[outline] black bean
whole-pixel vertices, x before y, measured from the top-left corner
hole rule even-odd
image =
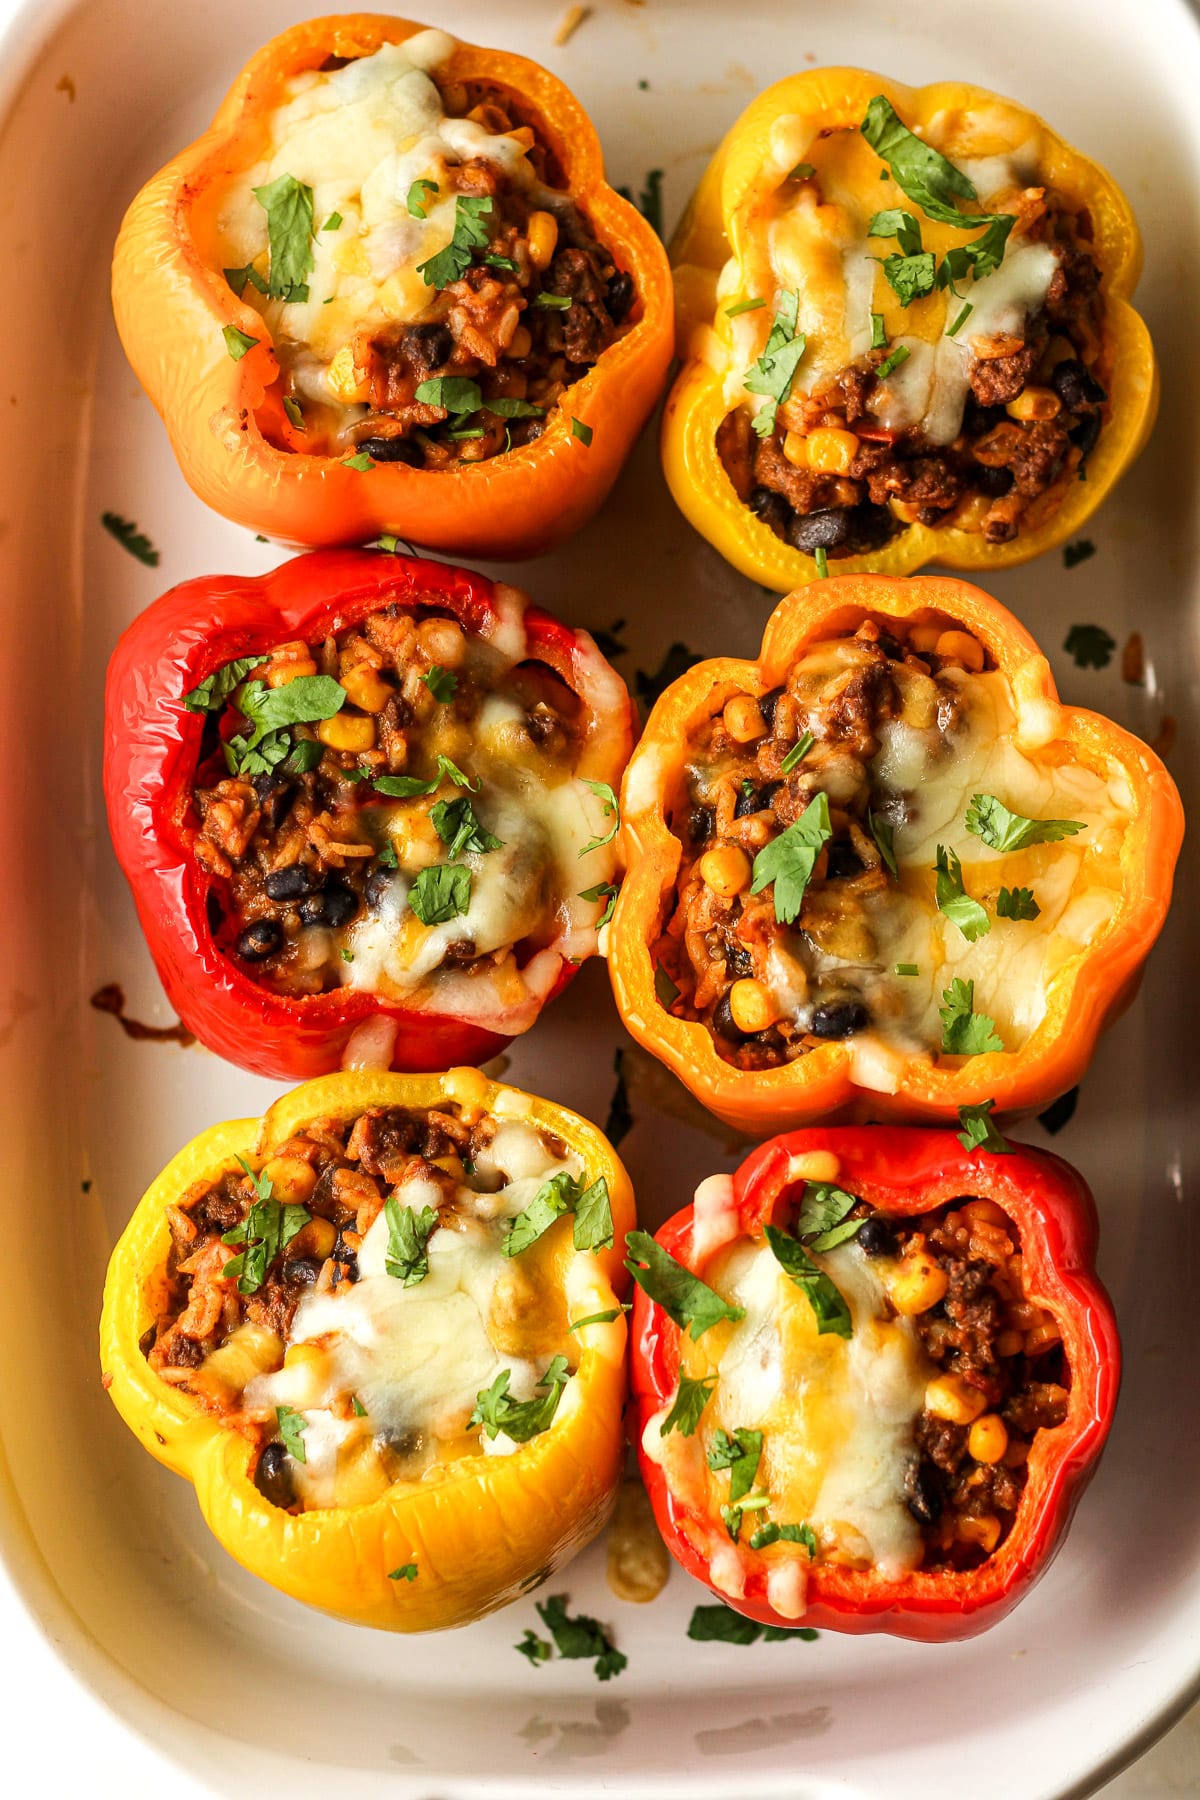
[[[862,873],[864,866],[857,852],[850,841],[845,839],[832,842],[828,845],[827,879],[839,879],[852,877]]]
[[[265,893],[271,900],[279,902],[299,899],[309,893],[311,886],[311,875],[306,865],[298,862],[287,867],[273,871],[265,876],[263,884]]]
[[[943,1511],[943,1501],[933,1471],[923,1466],[919,1466],[909,1475],[907,1503],[910,1513],[920,1524],[933,1524]]]
[[[392,876],[390,871],[384,868],[378,868],[367,879],[364,889],[364,897],[369,908],[373,911],[377,910],[384,900],[392,884]]]
[[[782,537],[786,536],[789,522],[792,518],[792,511],[784,496],[773,490],[763,487],[757,487],[750,493],[749,506],[752,512],[775,533]]]
[[[259,801],[265,823],[269,829],[276,829],[288,811],[296,792],[294,785],[275,771],[252,778],[252,783]]]
[[[236,952],[242,959],[253,962],[262,961],[274,954],[280,947],[283,937],[282,928],[275,920],[259,919],[244,929],[236,940]]]
[[[310,1287],[317,1281],[323,1265],[319,1259],[308,1257],[297,1257],[285,1261],[282,1267],[282,1278],[285,1284],[294,1287]]]
[[[715,820],[715,814],[712,808],[698,804],[689,807],[686,817],[686,828],[689,839],[693,844],[704,843],[711,837]]]
[[[783,785],[782,781],[775,781],[757,787],[752,783],[743,786],[739,791],[734,811],[734,818],[742,818],[770,808]]]
[[[1066,408],[1077,411],[1101,405],[1107,398],[1107,392],[1079,360],[1069,359],[1057,365],[1051,374],[1051,384],[1056,394]]]
[[[448,327],[438,321],[411,325],[405,330],[403,341],[406,360],[413,372],[429,375],[448,361],[454,351],[454,338]]]
[[[257,1489],[270,1504],[285,1509],[290,1507],[295,1501],[293,1473],[288,1453],[282,1443],[272,1442],[265,1446],[260,1456],[254,1477],[254,1483]]]
[[[849,508],[827,508],[804,514],[794,514],[787,527],[786,534],[788,543],[798,550],[811,554],[819,548],[836,549],[846,542],[850,533]]]
[[[330,881],[325,888],[306,897],[302,902],[299,909],[302,922],[307,925],[321,925],[337,928],[349,922],[358,911],[359,901],[353,891],[341,882]]]
[[[1014,477],[1010,467],[990,467],[982,464],[977,466],[974,476],[975,485],[981,493],[988,497],[999,497],[1009,492],[1013,484]]]
[[[423,455],[419,445],[401,436],[371,437],[359,439],[354,446],[357,453],[365,452],[375,463],[403,463],[413,467],[423,463]]]
[[[887,1256],[897,1256],[899,1248],[898,1239],[892,1223],[884,1216],[874,1212],[862,1222],[854,1240],[868,1257]]]
[[[1101,431],[1101,419],[1098,413],[1092,412],[1085,415],[1069,434],[1071,441],[1081,451],[1081,459],[1085,460],[1095,446]]]
[[[983,404],[970,397],[965,406],[963,426],[965,434],[970,437],[982,436],[1007,418],[1005,406]]]
[[[777,687],[759,698],[759,708],[769,730],[774,730],[775,714],[778,703],[786,691],[785,687]]]
[[[749,952],[740,942],[733,940],[726,943],[726,971],[731,977],[739,979],[753,976],[754,970],[752,957]]]
[[[870,1015],[866,1006],[858,1001],[847,1000],[819,1005],[813,1012],[809,1030],[812,1035],[829,1040],[845,1039],[866,1029],[870,1022]]]
[[[847,510],[847,536],[842,547],[847,554],[866,554],[880,547],[891,539],[903,526],[888,506],[865,503]]]
[[[632,278],[627,272],[619,271],[609,280],[606,290],[606,306],[611,319],[616,323],[622,322],[628,314],[634,301],[635,291]]]
[[[358,1263],[356,1250],[346,1245],[340,1231],[332,1252],[333,1260],[343,1266],[345,1279],[353,1283],[359,1279]]]
[[[725,993],[714,1007],[712,1015],[712,1028],[717,1035],[736,1042],[742,1041],[747,1034],[743,1033],[734,1021],[730,1004],[729,994]]]

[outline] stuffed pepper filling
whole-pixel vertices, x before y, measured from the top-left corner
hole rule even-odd
[[[765,1562],[768,1601],[785,1618],[804,1614],[807,1569],[820,1563],[896,1577],[915,1570],[975,1568],[1003,1544],[1019,1510],[1031,1445],[1067,1417],[1070,1376],[1056,1319],[1025,1292],[1019,1233],[1011,1218],[993,1201],[965,1196],[921,1215],[888,1216],[830,1181],[809,1181],[786,1197],[778,1226],[718,1249],[703,1269],[712,1299],[706,1315],[725,1310],[697,1341],[680,1333],[680,1389],[644,1429],[643,1448],[660,1465],[720,1589],[740,1599],[751,1574]]]
[[[353,1119],[313,1120],[257,1168],[241,1158],[216,1179],[201,1179],[168,1208],[171,1249],[158,1279],[157,1322],[142,1344],[151,1367],[251,1440],[255,1448],[254,1481],[267,1500],[291,1510],[367,1504],[396,1482],[435,1483],[463,1458],[510,1454],[552,1425],[578,1362],[577,1339],[569,1333],[563,1259],[572,1251],[610,1246],[614,1228],[605,1178],[590,1184],[581,1159],[554,1135],[520,1118],[500,1118],[449,1102],[435,1109],[374,1108]]]
[[[535,440],[560,398],[630,326],[639,307],[633,281],[600,241],[562,181],[562,170],[521,97],[490,82],[438,75],[456,47],[443,32],[428,30],[347,63],[338,58],[289,80],[286,100],[270,114],[262,159],[223,192],[217,226],[226,281],[267,321],[280,371],[277,418],[260,421],[284,449],[351,460],[365,471],[375,462],[400,462],[430,471],[485,459]],[[245,350],[235,335],[230,354]]]
[[[615,800],[608,786],[575,775],[594,709],[616,679],[585,642],[578,694],[530,646],[517,615],[504,616],[490,636],[466,633],[454,616],[392,603],[318,642],[293,641],[222,667],[186,698],[207,719],[194,787],[194,854],[212,880],[208,912],[217,945],[253,980],[284,996],[303,997],[342,988],[368,991],[411,1008],[524,1031],[557,983],[564,963],[592,953],[614,873]]]
[[[862,1083],[887,1087],[897,1056],[955,1057],[1020,1049],[1045,1015],[1047,983],[1066,960],[1103,935],[1121,899],[1120,846],[1135,804],[1124,775],[1105,765],[1090,767],[1037,738],[1036,723],[1023,720],[1008,679],[973,635],[932,616],[926,623],[865,619],[854,633],[813,643],[789,671],[786,684],[763,694],[719,691],[713,713],[694,733],[668,820],[682,847],[674,895],[654,951],[659,1000],[678,1016],[704,1022],[724,1060],[745,1070],[779,1067],[833,1040],[855,1039]]]
[[[773,532],[799,551],[835,557],[868,554],[914,523],[975,533],[998,545],[1040,527],[1056,510],[1106,426],[1110,373],[1103,364],[1104,297],[1088,209],[1054,186],[1035,134],[1015,143],[1013,117],[1004,106],[942,115],[919,138],[878,95],[858,128],[827,130],[803,141],[779,121],[788,175],[765,183],[750,230],[762,243],[745,266],[729,265],[741,287],[728,297],[734,353],[717,451],[740,498]]]

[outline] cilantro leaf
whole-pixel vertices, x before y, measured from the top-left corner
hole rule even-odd
[[[438,1223],[437,1211],[427,1206],[418,1213],[408,1206],[402,1206],[394,1196],[385,1201],[384,1211],[388,1232],[388,1242],[385,1255],[386,1275],[399,1279],[405,1288],[417,1285],[428,1276],[427,1242]]]
[[[272,1197],[272,1183],[268,1177],[253,1172],[243,1157],[237,1158],[253,1186],[256,1196],[245,1217],[223,1235],[221,1241],[230,1246],[243,1246],[241,1253],[227,1261],[221,1272],[225,1279],[236,1279],[238,1292],[244,1295],[256,1293],[264,1283],[269,1268],[284,1252],[303,1227],[309,1223],[311,1216],[303,1206],[282,1204]]]
[[[847,1215],[858,1204],[857,1197],[829,1182],[805,1181],[796,1228],[798,1237],[811,1244],[816,1253],[822,1253],[855,1236],[864,1223],[864,1219],[848,1219]]]
[[[695,1435],[700,1418],[716,1384],[716,1375],[694,1379],[681,1372],[674,1402],[666,1418],[660,1426],[660,1436],[665,1438],[674,1429],[684,1436]]]
[[[343,218],[340,212],[335,211],[330,213],[320,228],[322,232],[329,231],[334,231],[339,230],[343,222]]]
[[[937,272],[937,286],[957,292],[956,284],[970,275],[977,281],[994,272],[1003,260],[1008,238],[1016,221],[1013,215],[1005,215],[969,217],[962,215],[957,222],[965,230],[984,223],[986,228],[979,237],[964,245],[953,247],[946,251]],[[948,335],[955,336],[962,322],[961,317]]]
[[[374,778],[372,784],[375,790],[387,797],[400,798],[411,798],[434,793],[444,780],[448,780],[458,787],[472,788],[472,779],[466,775],[447,757],[440,754],[437,758],[437,773],[427,780],[409,776],[384,776]]]
[[[1009,1154],[1012,1148],[994,1124],[990,1116],[995,1105],[994,1098],[974,1105],[963,1105],[959,1107],[959,1119],[962,1130],[956,1134],[960,1143],[968,1151],[979,1148],[995,1154]]]
[[[481,391],[477,383],[469,378],[453,376],[439,376],[423,380],[415,389],[415,397],[418,402],[439,408],[456,417],[466,417],[478,411],[483,404]]]
[[[458,677],[450,671],[435,663],[419,677],[439,704],[448,705],[457,693]]]
[[[751,1491],[756,1478],[763,1446],[763,1431],[737,1428],[731,1435],[720,1429],[716,1431],[706,1457],[708,1467],[715,1472],[726,1468],[730,1469],[730,1502],[735,1504]]]
[[[795,767],[801,762],[811,749],[815,741],[812,733],[807,731],[791,748],[785,756],[780,766],[780,771],[782,775],[790,774]]]
[[[543,309],[568,310],[572,304],[571,296],[553,293],[543,290],[536,295],[533,301],[533,307]]]
[[[512,1646],[535,1667],[550,1659],[553,1647],[549,1641],[541,1638],[531,1628],[526,1628],[522,1639]]]
[[[421,922],[429,927],[445,923],[468,912],[471,898],[471,871],[463,864],[446,864],[421,870],[408,895],[409,907]]]
[[[575,1222],[573,1230],[573,1243],[576,1250],[598,1250],[612,1247],[614,1231],[611,1204],[606,1178],[601,1176],[579,1196],[575,1206]]]
[[[782,1524],[768,1520],[751,1535],[749,1543],[751,1549],[759,1550],[781,1541],[801,1543],[808,1551],[810,1561],[816,1557],[818,1548],[817,1538],[811,1527],[806,1524]]]
[[[448,845],[448,860],[453,864],[462,853],[487,853],[503,847],[502,841],[484,829],[476,817],[471,799],[464,795],[450,801],[442,801],[435,804],[430,813],[430,820],[442,841]]]
[[[615,1149],[632,1128],[634,1120],[629,1098],[625,1064],[625,1051],[619,1047],[614,1054],[613,1066],[616,1080],[604,1128],[604,1135]]]
[[[1086,830],[1084,823],[1068,820],[1035,820],[1012,812],[993,795],[977,794],[972,797],[965,819],[966,829],[993,849],[1002,852],[1014,851],[1036,844],[1056,842]]]
[[[868,827],[885,866],[894,879],[898,879],[899,872],[894,845],[894,833],[892,825],[885,819],[868,809]]]
[[[974,942],[991,930],[991,922],[983,906],[967,894],[963,883],[960,859],[954,851],[939,844],[936,850],[936,906],[961,932],[968,942]]]
[[[610,1323],[614,1321],[631,1310],[630,1303],[626,1302],[618,1305],[617,1307],[586,1316],[574,1321],[568,1328],[568,1334],[573,1333],[588,1325]]]
[[[849,1308],[842,1294],[830,1277],[816,1264],[798,1240],[779,1227],[767,1225],[764,1233],[772,1253],[788,1277],[804,1294],[811,1306],[816,1320],[818,1336],[830,1333],[849,1339],[853,1334],[853,1325]]]
[[[410,185],[406,198],[406,207],[410,216],[424,220],[427,216],[425,201],[428,194],[435,194],[440,191],[439,184],[429,178],[420,178]]]
[[[268,283],[252,263],[237,269],[225,268],[223,272],[225,280],[237,297],[241,298],[247,285],[253,286],[259,294],[265,296],[268,292]]]
[[[880,349],[886,347],[888,341],[884,318],[882,314],[871,312],[872,336],[871,349]]]
[[[312,243],[314,221],[312,188],[286,173],[267,185],[253,189],[254,196],[266,211],[270,260],[268,290],[270,297],[286,302],[307,301],[309,293],[305,278],[315,265]]]
[[[771,1504],[770,1497],[767,1493],[751,1494],[737,1504],[729,1503],[720,1507],[720,1516],[733,1543],[738,1543],[744,1513],[763,1510]]]
[[[1016,921],[1037,919],[1041,910],[1033,894],[1032,889],[1019,887],[1011,890],[1002,885],[996,899],[996,916]]]
[[[341,709],[347,698],[345,689],[330,676],[302,677],[273,690],[260,681],[246,681],[237,701],[238,709],[253,727],[250,733],[230,737],[223,748],[231,772],[240,775],[263,774],[283,760],[293,749],[293,739],[289,727],[298,723],[314,723],[331,717]]]
[[[596,904],[602,899],[607,899],[607,904],[602,915],[595,925],[595,929],[599,930],[609,922],[615,909],[615,901],[620,889],[615,883],[601,883],[580,892],[577,897]]]
[[[868,226],[868,237],[894,237],[898,242],[903,258],[919,256],[923,250],[920,224],[912,214],[903,209],[893,208],[875,213]]]
[[[676,985],[666,970],[659,964],[655,964],[654,973],[654,985],[656,1000],[668,1012],[680,997],[681,991]]]
[[[815,795],[800,818],[758,853],[754,860],[751,893],[756,894],[774,883],[774,912],[778,922],[791,925],[799,915],[807,886],[822,850],[832,836],[827,795],[823,791]]]
[[[571,1176],[568,1171],[560,1170],[540,1187],[527,1207],[513,1219],[507,1230],[502,1246],[503,1255],[510,1257],[520,1254],[540,1238],[559,1217],[568,1212],[574,1214],[573,1242],[576,1250],[597,1250],[612,1246],[614,1227],[606,1178],[601,1177],[589,1186]]]
[[[550,1632],[559,1655],[566,1659],[595,1660],[594,1672],[599,1680],[607,1680],[627,1667],[627,1657],[615,1647],[603,1627],[593,1618],[582,1614],[572,1618],[566,1611],[567,1595],[556,1595],[536,1604],[536,1609],[545,1626]]]
[[[302,432],[306,429],[302,410],[299,403],[294,397],[285,396],[283,400],[283,407],[287,417],[295,429]]]
[[[931,252],[910,256],[891,255],[878,260],[887,281],[906,309],[914,299],[931,294],[935,285],[935,258]]]
[[[747,312],[763,308],[767,303],[765,299],[759,297],[755,298],[749,298],[726,306],[724,310],[727,317],[732,318]]]
[[[747,392],[767,396],[767,404],[758,410],[752,421],[755,432],[761,437],[768,437],[774,430],[778,406],[787,400],[806,345],[805,335],[797,331],[799,294],[797,289],[786,294],[774,319],[762,354],[743,378]]]
[[[547,1390],[543,1395],[528,1401],[517,1401],[508,1392],[511,1370],[501,1371],[488,1389],[479,1391],[468,1428],[479,1425],[493,1441],[501,1431],[517,1443],[525,1443],[549,1429],[557,1410],[562,1393],[570,1377],[566,1357],[559,1355],[553,1358],[537,1384],[537,1388]]]
[[[1093,541],[1087,538],[1076,540],[1063,546],[1063,564],[1066,569],[1071,569],[1088,559],[1096,553],[1096,547]]]
[[[221,666],[196,687],[184,696],[184,704],[190,711],[201,713],[222,711],[233,692],[253,669],[268,659],[260,655],[236,659]]]
[[[521,418],[544,417],[547,410],[526,400],[507,397],[499,397],[483,401],[483,409],[501,418]]]
[[[572,415],[571,420],[571,430],[572,436],[579,440],[585,447],[590,447],[594,437],[594,427]]]
[[[744,1309],[726,1302],[711,1288],[679,1263],[645,1231],[634,1231],[627,1234],[625,1267],[647,1294],[681,1329],[688,1328],[695,1342],[714,1325],[723,1320],[738,1321],[744,1317]]]
[[[879,380],[885,379],[910,358],[911,352],[909,348],[902,344],[898,344],[884,360],[876,368],[876,375]]]
[[[820,1634],[811,1627],[790,1628],[763,1626],[757,1621],[743,1616],[724,1604],[695,1606],[687,1630],[688,1639],[699,1642],[719,1642],[741,1646],[751,1645],[761,1638],[764,1642],[796,1638],[808,1642],[815,1641]]]
[[[340,466],[358,472],[369,472],[376,466],[368,451],[363,450],[341,459]]]
[[[607,783],[585,778],[585,784],[603,803],[603,814],[606,819],[611,817],[614,822],[605,836],[594,838],[579,851],[579,857],[606,846],[615,839],[621,823],[619,802],[612,786]]]
[[[101,514],[101,524],[131,555],[148,567],[158,567],[160,560],[160,553],[145,534],[140,532],[134,522],[123,518],[114,512],[108,511]]]
[[[416,1580],[418,1572],[418,1564],[414,1561],[389,1572],[387,1578],[392,1581],[403,1580],[410,1583]]]
[[[946,224],[964,226],[964,216],[955,203],[958,199],[977,200],[976,188],[965,174],[906,127],[883,94],[872,97],[860,126],[861,132],[901,188],[930,218]]]
[[[493,211],[493,202],[490,196],[468,196],[460,194],[456,198],[455,222],[451,242],[433,257],[416,267],[426,284],[440,290],[462,277],[471,263],[474,251],[488,245],[488,230],[480,221]]]
[[[233,361],[238,362],[251,350],[263,341],[242,331],[233,325],[223,327],[222,334],[228,354]]]
[[[276,1407],[277,1427],[280,1439],[286,1450],[296,1463],[306,1464],[306,1451],[303,1441],[303,1435],[310,1423],[303,1413],[287,1404]]]
[[[1073,658],[1077,666],[1084,668],[1092,667],[1098,669],[1108,666],[1116,648],[1116,640],[1103,628],[1095,625],[1081,624],[1071,626],[1064,643],[1064,648]]]
[[[955,978],[942,995],[944,1005],[938,1010],[943,1026],[942,1051],[947,1054],[974,1055],[1003,1051],[1005,1047],[996,1030],[995,1023],[991,1016],[973,1011],[974,982]]]

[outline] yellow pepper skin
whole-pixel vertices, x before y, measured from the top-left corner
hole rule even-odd
[[[814,558],[787,545],[740,500],[718,456],[715,433],[731,408],[725,389],[726,376],[738,377],[762,352],[772,319],[774,289],[762,226],[762,206],[819,131],[857,129],[874,94],[884,94],[910,128],[920,133],[937,115],[959,120],[986,112],[998,120],[1005,149],[1032,138],[1037,142],[1038,181],[1089,212],[1095,233],[1089,249],[1101,271],[1105,313],[1099,369],[1109,394],[1108,416],[1087,462],[1086,480],[1071,480],[1056,511],[1007,543],[989,543],[981,532],[913,523],[875,552],[829,560],[838,574],[906,575],[935,560],[946,568],[981,573],[1022,563],[1064,543],[1082,527],[1142,448],[1155,421],[1159,374],[1146,324],[1129,303],[1142,261],[1140,236],[1130,206],[1111,178],[1026,109],[965,83],[943,82],[916,90],[863,70],[819,69],[780,81],[758,97],[732,127],[703,176],[672,243],[678,345],[682,366],[664,409],[661,445],[664,473],[677,504],[697,530],[738,570],[757,583],[788,593],[819,576]],[[861,198],[864,212],[897,205],[919,213],[927,249],[943,250],[943,227],[929,221],[896,185],[873,179]],[[901,313],[885,301],[889,332],[913,328],[922,308],[943,305],[940,295]],[[768,304],[730,320],[726,307],[758,296]],[[978,154],[991,154],[999,143],[980,145]]]
[[[226,1550],[243,1566],[286,1594],[348,1622],[408,1633],[464,1625],[528,1592],[596,1535],[609,1515],[624,1462],[625,1319],[585,1326],[565,1341],[580,1357],[550,1428],[506,1456],[469,1456],[442,1466],[441,1479],[394,1483],[380,1498],[356,1507],[291,1513],[267,1502],[251,1480],[253,1449],[248,1439],[153,1373],[138,1342],[155,1321],[154,1297],[170,1247],[165,1208],[199,1178],[216,1178],[239,1155],[263,1159],[317,1117],[353,1118],[371,1106],[429,1107],[448,1100],[549,1129],[581,1156],[590,1180],[605,1176],[613,1209],[614,1249],[574,1252],[569,1220],[559,1222],[547,1269],[563,1281],[570,1320],[614,1309],[628,1284],[620,1248],[636,1217],[629,1177],[599,1129],[564,1108],[488,1081],[472,1068],[440,1075],[340,1074],[309,1081],[278,1100],[261,1119],[230,1121],[202,1133],[179,1153],[150,1187],[111,1255],[99,1334],[103,1380],[121,1416],[155,1458],[193,1483],[205,1521]],[[417,1578],[388,1580],[389,1572],[416,1561]]]

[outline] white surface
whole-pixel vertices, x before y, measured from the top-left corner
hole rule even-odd
[[[101,678],[115,632],[167,584],[206,570],[267,568],[278,556],[194,503],[119,352],[106,308],[106,258],[124,201],[169,152],[200,128],[245,55],[305,10],[276,0],[169,7],[161,0],[27,8],[1,62],[10,87],[30,70],[0,145],[7,357],[0,392],[0,549],[9,628],[0,667],[6,837],[0,977],[0,1090],[5,1110],[0,1226],[8,1254],[0,1327],[1,1523],[13,1587],[0,1585],[3,1714],[30,1757],[19,1791],[57,1796],[83,1770],[94,1795],[269,1791],[428,1800],[544,1792],[903,1800],[952,1790],[983,1800],[1085,1793],[1114,1771],[1192,1688],[1200,1663],[1200,1436],[1195,1429],[1196,1132],[1183,1129],[1195,1082],[1196,853],[1186,852],[1182,903],[1153,963],[1142,1001],[1102,1046],[1074,1122],[1055,1143],[1096,1185],[1105,1229],[1101,1263],[1127,1338],[1128,1381],[1109,1454],[1056,1568],[1010,1621],[973,1644],[932,1649],[874,1639],[730,1648],[689,1644],[683,1630],[699,1591],[678,1572],[652,1608],[623,1606],[608,1594],[597,1549],[566,1572],[571,1601],[612,1622],[631,1669],[602,1688],[583,1664],[531,1670],[509,1647],[534,1617],[530,1601],[458,1635],[412,1642],[353,1631],[291,1605],[227,1561],[201,1525],[189,1490],[142,1455],[100,1392],[93,1334],[107,1249],[147,1181],[183,1139],[214,1119],[254,1110],[274,1092],[199,1051],[131,1044],[85,1000],[102,981],[121,981],[138,1016],[167,1017],[103,831],[98,783]],[[439,22],[535,55],[563,73],[598,119],[614,178],[638,186],[649,167],[665,167],[670,220],[727,124],[768,79],[813,62],[864,61],[912,82],[959,74],[1030,102],[1117,173],[1139,208],[1148,243],[1142,301],[1165,364],[1163,416],[1149,453],[1090,531],[1100,554],[1068,574],[1056,557],[991,583],[1055,653],[1072,621],[1146,633],[1151,684],[1137,691],[1054,656],[1065,691],[1152,735],[1165,708],[1181,719],[1173,766],[1188,793],[1196,763],[1197,274],[1200,40],[1181,0],[1015,0],[988,13],[951,0],[728,7],[688,0],[609,0],[561,51],[551,46],[559,5],[447,3]],[[518,572],[538,600],[587,625],[631,619],[622,672],[655,667],[673,637],[703,651],[752,651],[770,601],[730,573],[672,512],[647,439],[602,518],[562,555]],[[604,1119],[618,1029],[601,968],[593,966],[514,1054],[509,1077]],[[719,1139],[665,1123],[635,1087],[636,1126],[624,1146],[649,1227],[687,1199],[697,1175],[733,1166]],[[98,528],[107,507],[134,517],[164,551],[160,570],[142,569]],[[19,1616],[17,1588],[62,1659]]]

